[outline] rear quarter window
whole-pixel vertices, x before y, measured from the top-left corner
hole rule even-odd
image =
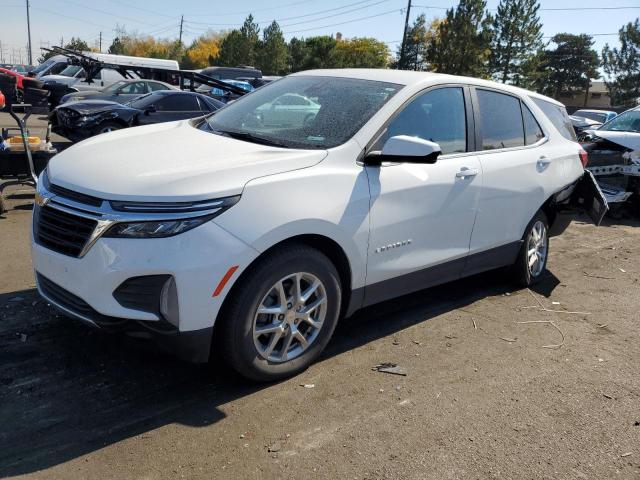
[[[562,136],[569,140],[577,141],[574,129],[568,114],[564,107],[538,98],[530,97],[533,101],[543,112],[556,128]]]

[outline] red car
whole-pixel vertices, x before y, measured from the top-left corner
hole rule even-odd
[[[23,89],[23,82],[24,76],[11,70],[6,69],[4,68],[0,68],[0,73],[16,77],[16,84],[18,89]]]
[[[5,106],[5,98],[2,92],[0,90],[0,110],[2,110]]]

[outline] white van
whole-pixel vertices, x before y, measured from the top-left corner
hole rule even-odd
[[[95,75],[90,83],[86,81],[86,73],[80,65],[69,64],[67,56],[59,55],[47,60],[57,59],[39,73],[37,73],[37,78],[46,83],[57,83],[67,85],[70,91],[97,90],[124,79],[118,71],[111,69],[103,69]],[[122,55],[104,54],[83,51],[83,55],[105,63],[125,66],[155,68],[165,70],[179,70],[178,61],[173,60],[126,56]],[[64,69],[58,68],[64,64]],[[40,75],[43,71],[45,75]]]

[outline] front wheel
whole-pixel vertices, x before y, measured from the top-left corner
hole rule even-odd
[[[252,266],[233,289],[222,313],[220,328],[216,332],[217,346],[224,359],[239,373],[247,378],[258,381],[272,381],[294,375],[307,368],[321,353],[329,341],[337,323],[340,310],[341,290],[339,276],[332,262],[318,250],[302,245],[295,245],[272,252]]]
[[[100,124],[95,130],[95,134],[99,134],[108,133],[123,128],[122,125],[118,124],[119,123],[107,121]]]
[[[521,286],[528,287],[540,281],[546,268],[549,250],[548,221],[546,215],[540,210],[534,217],[527,227],[523,240],[522,246],[516,262],[513,267],[514,279]]]

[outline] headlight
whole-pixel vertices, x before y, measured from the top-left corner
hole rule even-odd
[[[190,202],[164,203],[111,201],[111,206],[115,211],[153,215],[157,217],[164,214],[174,217],[166,219],[123,222],[113,225],[104,235],[105,237],[118,238],[163,238],[173,236],[185,232],[205,223],[218,216],[239,201],[240,195],[213,200]],[[176,214],[183,218],[175,218]]]
[[[151,221],[128,223],[120,223],[113,226],[107,231],[104,237],[117,238],[163,238],[177,235],[192,229],[212,219],[216,215],[206,215],[208,216],[178,220]]]

